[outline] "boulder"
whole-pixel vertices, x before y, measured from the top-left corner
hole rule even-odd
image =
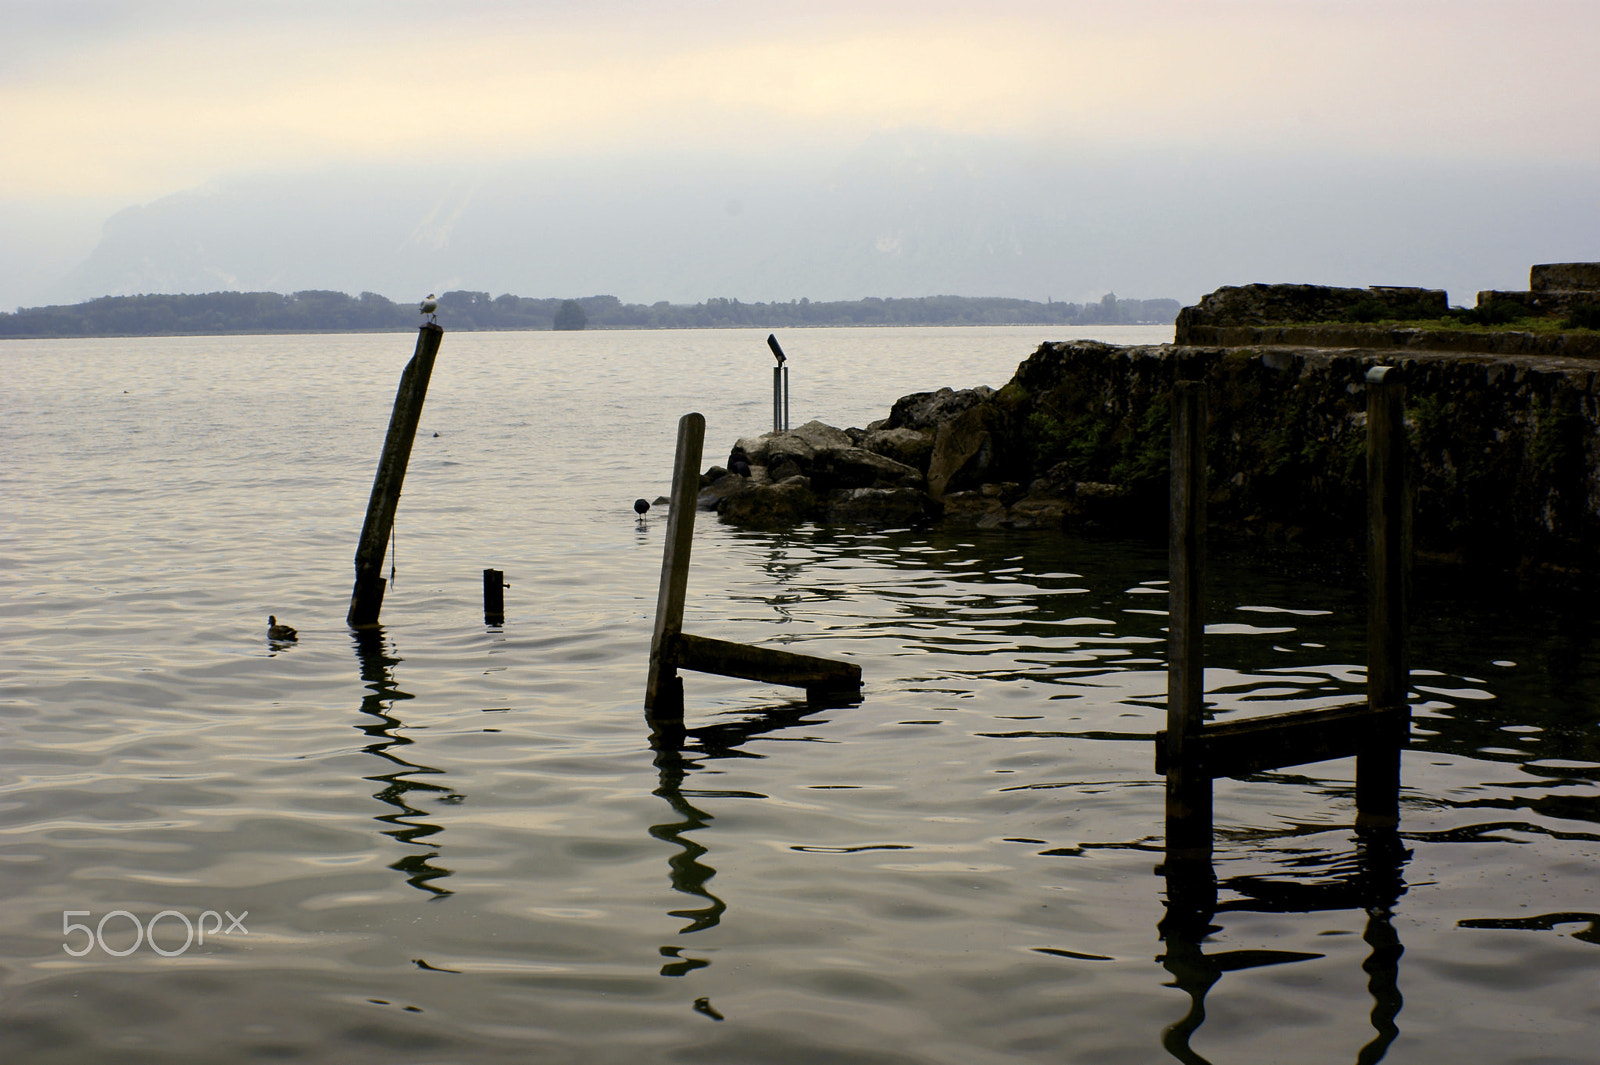
[[[811,462],[810,474],[821,491],[882,486],[918,487],[924,479],[917,469],[862,448],[844,447],[819,449]]]
[[[980,386],[975,388],[955,391],[947,387],[934,392],[915,393],[901,398],[893,404],[886,428],[907,428],[921,430],[937,430],[940,425],[958,416],[970,408],[985,402],[994,395],[994,390],[986,386]]]
[[[996,421],[997,413],[991,404],[979,404],[967,409],[954,419],[943,423],[939,427],[928,466],[927,481],[929,494],[938,500],[948,493],[982,485],[995,461],[996,448],[991,428]]]
[[[882,525],[898,527],[910,527],[926,523],[937,515],[937,509],[923,493],[913,488],[901,487],[887,488],[873,487],[834,490],[828,497],[825,517],[830,522],[840,524]]]
[[[816,420],[813,420],[779,435],[801,440],[815,450],[834,448],[846,448],[854,445],[847,432]]]
[[[1012,526],[1019,529],[1034,528],[1062,528],[1073,505],[1068,500],[1057,497],[1043,497],[1031,495],[1012,504],[1009,511]]]
[[[754,485],[750,489],[725,498],[717,506],[718,514],[727,522],[744,527],[770,529],[787,528],[815,519],[819,505],[805,477],[792,477],[775,484]]]
[[[752,467],[751,478],[745,478],[725,470],[707,485],[704,478],[721,467],[713,467],[702,479],[702,486],[697,497],[697,508],[703,510],[720,510],[723,501],[754,490],[768,482],[765,467]]]
[[[859,445],[874,453],[919,470],[926,470],[933,447],[935,431],[900,427],[867,430]]]

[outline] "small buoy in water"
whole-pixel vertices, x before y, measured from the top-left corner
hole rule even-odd
[[[637,498],[633,505],[635,512],[642,518],[650,508],[650,503],[646,500],[642,498]]]
[[[270,640],[283,641],[297,641],[297,630],[290,626],[277,623],[275,616],[269,614],[268,636]]]

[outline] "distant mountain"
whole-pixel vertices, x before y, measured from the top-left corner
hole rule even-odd
[[[1128,300],[1109,295],[1092,304],[1046,303],[1004,298],[936,297],[825,302],[747,303],[721,297],[694,304],[625,304],[615,296],[603,295],[574,300],[528,298],[459,290],[438,297],[438,317],[451,330],[544,330],[554,328],[653,328],[780,327],[828,325],[921,325],[1171,323],[1180,307],[1174,299]],[[0,313],[0,338],[393,331],[413,329],[421,322],[416,304],[399,304],[369,291],[354,298],[342,292],[308,290],[286,295],[270,292],[231,292],[105,297],[73,305],[23,309],[14,314]],[[575,317],[568,304],[580,308]]]
[[[450,161],[234,177],[121,211],[107,220],[99,246],[44,297],[54,303],[153,292],[372,290],[409,300],[431,291],[610,292],[625,300],[663,299],[686,305],[715,292],[743,300],[906,298],[941,292],[1005,292],[1035,300],[1093,301],[1109,290],[1167,292],[1188,303],[1222,285],[1257,281],[1417,285],[1450,289],[1456,303],[1473,303],[1477,288],[1522,288],[1528,263],[1588,259],[1600,237],[1600,217],[1591,207],[1596,168],[1510,159],[1497,163],[1290,155],[1177,145],[1157,151],[1091,152],[1073,145],[899,131],[873,137],[846,154],[795,153],[781,158],[615,156],[478,164]]]

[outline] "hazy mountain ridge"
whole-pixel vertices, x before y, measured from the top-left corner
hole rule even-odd
[[[53,303],[150,292],[372,290],[418,297],[429,291],[610,292],[625,300],[661,299],[688,305],[714,292],[749,301],[915,297],[932,292],[1008,292],[1034,300],[1092,301],[1109,289],[1167,292],[1188,303],[1223,284],[1289,281],[1336,285],[1392,284],[1447,288],[1456,303],[1472,303],[1477,289],[1519,287],[1527,263],[1591,259],[1600,224],[1591,204],[1593,167],[1338,157],[1298,158],[1195,150],[1099,153],[1002,139],[895,131],[871,138],[848,153],[758,159],[702,156],[540,159],[470,167],[447,162],[237,176],[119,212],[106,222],[99,246],[44,297]],[[1551,218],[1561,218],[1561,241],[1548,240]]]

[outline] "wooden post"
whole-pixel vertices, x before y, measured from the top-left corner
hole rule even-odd
[[[434,362],[444,330],[431,322],[421,326],[414,355],[403,371],[355,559],[356,577],[346,622],[354,629],[377,626],[386,583],[380,573],[393,526],[394,517]]]
[[[706,422],[700,413],[689,413],[680,418],[672,484],[671,499],[655,623],[651,646],[645,703],[646,709],[663,716],[682,716],[682,681],[677,675],[676,646],[682,625],[699,483],[699,471]]]
[[[1385,712],[1356,755],[1357,828],[1392,828],[1398,824],[1398,794],[1400,783],[1400,753],[1409,732],[1409,670],[1406,658],[1407,594],[1411,550],[1410,499],[1406,484],[1406,453],[1403,414],[1405,390],[1401,383],[1390,379],[1391,367],[1373,367],[1367,375],[1369,593],[1368,612],[1368,706]]]
[[[1173,393],[1169,528],[1168,714],[1165,742],[1167,860],[1210,860],[1212,845],[1212,781],[1198,741],[1204,722],[1203,616],[1206,479],[1205,439],[1206,387],[1201,381],[1176,381]]]
[[[508,586],[504,580],[504,572],[496,569],[484,569],[483,576],[484,611],[486,625],[502,625],[504,621],[504,588]]]

